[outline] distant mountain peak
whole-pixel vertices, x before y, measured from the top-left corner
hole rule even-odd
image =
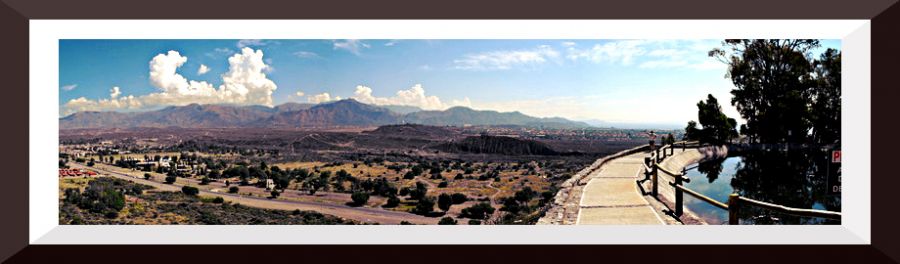
[[[142,112],[79,112],[60,119],[60,128],[116,128],[139,127],[199,127],[203,128],[220,127],[318,127],[341,126],[377,126],[410,123],[438,126],[491,125],[505,125],[553,128],[566,128],[589,127],[587,124],[559,118],[540,118],[528,116],[518,112],[500,112],[489,110],[476,110],[461,106],[452,107],[446,110],[422,110],[416,107],[369,105],[350,98],[337,101],[319,104],[286,103],[273,107],[260,106],[210,105],[191,104],[183,106],[171,106],[158,110]]]

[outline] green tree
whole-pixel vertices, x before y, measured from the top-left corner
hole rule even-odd
[[[828,48],[814,64],[815,75],[817,77],[815,85],[810,94],[812,102],[811,107],[812,140],[816,143],[823,144],[830,144],[840,139],[841,121],[841,52],[833,49]]]
[[[803,39],[730,39],[723,42],[723,48],[714,49],[709,52],[709,56],[718,58],[728,65],[727,76],[736,87],[731,92],[733,96],[731,102],[737,109],[739,113],[747,122],[747,132],[750,137],[763,143],[804,142],[807,138],[812,127],[811,106],[816,93],[814,88],[820,84],[817,79],[823,79],[814,74],[816,64],[810,52],[820,46],[819,40]],[[830,67],[830,70],[836,70],[839,76],[839,68]]]
[[[168,175],[165,179],[165,183],[170,184],[172,184],[176,182],[177,177],[173,175]]]
[[[697,103],[699,124],[703,127],[699,132],[699,141],[717,144],[725,143],[729,140],[737,136],[737,132],[736,127],[737,123],[735,119],[727,117],[723,112],[720,105],[715,97],[709,94],[706,101],[701,101]]]
[[[145,180],[150,180],[152,178],[151,174],[147,173],[146,172],[143,176]]]
[[[231,193],[238,193],[239,191],[239,187],[235,186],[230,186],[228,192]]]
[[[438,207],[439,208],[445,212],[449,210],[453,203],[451,196],[445,193],[440,195],[439,196],[437,201]]]

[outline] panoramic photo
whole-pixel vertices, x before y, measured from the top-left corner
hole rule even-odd
[[[72,39],[59,41],[59,225],[837,225],[841,224],[841,41],[828,39],[548,39],[544,40],[340,39]]]

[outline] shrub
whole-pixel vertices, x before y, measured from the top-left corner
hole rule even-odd
[[[182,192],[187,195],[191,196],[195,196],[199,193],[199,189],[195,187],[189,186],[183,186],[182,188]]]
[[[387,200],[386,204],[381,207],[390,208],[395,207],[399,205],[400,201],[400,200],[398,197],[394,196],[390,196]]]
[[[480,220],[470,219],[468,222],[469,225],[481,225],[481,221]]]
[[[231,193],[238,193],[239,191],[239,187],[235,186],[232,186],[230,187],[228,192]]]
[[[200,185],[207,185],[212,181],[207,177],[203,177],[200,182]]]
[[[415,208],[413,208],[413,213],[423,215],[427,215],[433,212],[433,208],[435,203],[434,198],[430,197],[422,197],[417,203]]]
[[[211,201],[214,203],[219,204],[224,203],[224,199],[221,197],[216,197]]]
[[[351,195],[352,203],[355,206],[361,206],[365,204],[368,200],[369,198],[369,194],[364,192],[355,192]]]
[[[451,195],[451,199],[453,204],[461,204],[467,201],[468,199],[465,194],[459,193],[455,193]]]
[[[447,181],[443,181],[438,184],[438,188],[446,188],[448,186],[448,182]]]
[[[462,210],[461,216],[473,219],[485,219],[489,217],[495,210],[490,204],[485,202],[481,202],[481,203],[471,206]]]
[[[277,190],[272,190],[270,193],[270,198],[275,199],[273,198],[277,198],[280,194]]]
[[[516,201],[527,203],[537,195],[538,194],[529,187],[525,187],[524,189],[516,192],[514,196]]]
[[[173,175],[170,175],[165,178],[165,183],[170,184],[174,183],[176,181],[177,177]]]
[[[438,198],[438,207],[445,212],[447,212],[450,208],[452,204],[452,199],[450,195],[446,194],[441,194]]]
[[[148,173],[145,173],[143,176],[145,180],[150,180],[152,177],[152,175]]]
[[[401,220],[400,225],[415,225],[407,221],[402,221]]]
[[[416,182],[416,188],[409,191],[409,195],[411,199],[418,200],[424,198],[427,193],[427,187],[424,183],[420,182]]]
[[[443,217],[438,223],[438,225],[456,225],[457,223],[458,222],[451,217]]]

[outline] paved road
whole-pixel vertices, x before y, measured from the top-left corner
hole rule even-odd
[[[612,160],[588,176],[590,180],[584,188],[580,203],[579,215],[576,224],[587,225],[593,224],[616,225],[660,225],[665,223],[641,193],[635,181],[643,178],[643,158],[649,155],[645,151]]]
[[[213,192],[202,190],[199,193],[206,196],[217,196],[234,203],[239,203],[243,205],[268,209],[289,210],[296,210],[294,209],[314,211],[367,223],[394,224],[398,224],[402,221],[418,224],[436,224],[440,219],[421,216],[405,212],[391,211],[376,208],[362,207],[352,207],[344,205],[340,205],[302,201],[272,199],[225,193]],[[184,184],[177,182],[174,184],[167,184],[155,181],[146,180],[138,176],[95,167],[90,168],[76,163],[69,163],[74,168],[81,168],[94,170],[106,175],[142,184],[149,185],[161,190],[172,191],[180,191]]]

